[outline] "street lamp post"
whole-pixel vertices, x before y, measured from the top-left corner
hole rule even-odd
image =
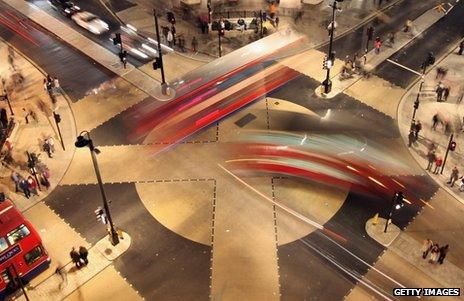
[[[329,46],[327,58],[329,60],[335,59],[333,57],[332,51],[333,45],[333,39],[335,27],[335,11],[337,8],[337,2],[341,2],[344,0],[333,0],[333,4],[331,5],[332,9],[332,21],[330,27],[330,35]],[[321,83],[324,87],[324,93],[326,94],[330,93],[331,89],[332,83],[330,79],[330,68],[333,63],[334,62],[330,62],[330,67],[328,62],[326,70],[327,68],[326,79]]]
[[[96,156],[100,151],[94,147],[93,142],[90,137],[90,133],[87,131],[82,131],[77,138],[75,145],[76,147],[81,148],[87,146],[89,147],[91,154],[92,161],[97,179],[100,190],[102,197],[105,212],[108,219],[108,222],[110,226],[110,236],[111,242],[113,246],[117,245],[119,242],[119,238],[116,230],[113,223],[110,212],[106,195],[104,190],[102,181],[97,161]],[[87,134],[87,138],[83,136]]]
[[[396,193],[392,199],[390,210],[388,215],[387,218],[384,230],[384,233],[388,232],[387,231],[389,222],[392,218],[393,211],[402,208],[404,205],[404,196],[402,192],[400,191]]]
[[[30,300],[27,294],[23,281],[20,276],[16,269],[15,265],[13,264],[11,264],[11,268],[14,274],[13,276],[18,282],[25,298],[27,300],[25,301],[29,301]]]
[[[414,103],[414,109],[412,117],[412,120],[416,119],[415,118],[416,111],[419,107],[420,101],[420,95],[422,87],[424,83],[424,81],[423,80],[420,84],[419,90],[417,94],[416,99]]]

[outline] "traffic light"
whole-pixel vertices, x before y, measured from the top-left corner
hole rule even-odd
[[[115,33],[115,37],[111,40],[113,40],[113,44],[115,45],[119,45],[122,44],[121,38],[121,34],[119,33]]]
[[[221,37],[225,35],[225,28],[222,28],[220,25],[218,29],[219,34]]]
[[[335,58],[335,52],[333,52],[328,56],[330,57],[324,56],[323,66],[323,69],[329,69],[333,67]]]
[[[414,109],[416,109],[416,111],[419,107],[419,101],[417,98],[414,103]]]
[[[156,70],[157,70],[157,69],[162,67],[162,63],[160,58],[158,56],[153,63],[153,69]]]
[[[455,151],[457,144],[455,141],[451,141],[449,145],[449,150],[451,151]]]
[[[107,224],[107,219],[106,215],[104,211],[101,207],[96,207],[98,208],[94,211],[96,216],[97,221],[99,221],[103,223],[103,224]]]
[[[56,123],[60,123],[61,121],[61,116],[58,114],[54,112],[53,113],[54,118],[56,122]]]
[[[400,191],[396,193],[395,198],[395,209],[399,209],[403,207],[404,205],[404,196],[402,192]]]

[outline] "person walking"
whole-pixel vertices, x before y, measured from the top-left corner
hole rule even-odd
[[[37,196],[38,196],[37,185],[37,183],[32,176],[28,176],[27,181],[28,185],[28,189],[34,194]]]
[[[422,125],[419,119],[415,124],[414,127],[415,140],[417,141],[418,140],[419,132],[420,132],[422,128]]]
[[[382,43],[380,39],[380,37],[377,37],[374,43],[375,53],[378,54],[380,53],[380,50]]]
[[[429,238],[428,238],[423,241],[423,244],[421,248],[422,254],[422,258],[425,260],[432,247],[433,243]]]
[[[439,120],[438,113],[436,113],[432,118],[432,130],[435,131],[437,126],[439,122]]]
[[[48,142],[46,138],[45,140],[42,147],[43,147],[43,152],[44,150],[47,154],[49,158],[52,158],[52,155],[49,143]]]
[[[408,147],[411,147],[412,145],[415,141],[415,136],[414,131],[411,130],[409,133],[408,138]]]
[[[439,255],[440,249],[438,244],[434,244],[431,249],[430,254],[431,252],[429,263],[433,264],[437,262]]]
[[[83,261],[85,265],[87,265],[89,261],[88,260],[88,251],[84,246],[80,246],[79,249],[79,256],[81,260],[82,258],[82,262]]]
[[[81,259],[79,254],[75,249],[73,246],[72,249],[70,252],[70,256],[72,261],[76,266],[78,268],[80,268],[82,265]]]
[[[459,46],[458,55],[462,55],[464,51],[464,40],[460,42]]]
[[[53,155],[55,151],[55,144],[54,140],[52,136],[51,136],[46,139],[47,143],[48,144],[50,148],[50,151]]]
[[[437,86],[435,92],[436,90],[437,98],[437,102],[441,102],[443,98],[444,86],[442,82],[439,82]]]
[[[429,151],[427,155],[428,163],[426,170],[431,171],[431,169],[436,159],[435,151],[431,150],[432,151]]]
[[[169,30],[167,34],[167,40],[169,47],[171,47],[172,49],[173,45],[173,41],[174,37],[172,32]]]
[[[191,44],[192,48],[192,51],[196,53],[197,52],[198,42],[196,36],[193,36]]]
[[[18,192],[19,190],[19,186],[21,179],[21,177],[19,173],[15,171],[12,171],[11,175],[11,179],[12,179],[15,185],[15,192]]]
[[[276,17],[275,20],[275,26],[277,30],[279,25],[280,20],[279,17]]]
[[[438,155],[435,161],[435,168],[433,173],[436,174],[438,174],[441,167],[443,163],[443,159],[439,156]]]
[[[446,183],[451,185],[449,186],[452,187],[453,187],[455,182],[459,177],[459,171],[456,166],[452,169],[452,170],[449,181]]]
[[[25,179],[21,179],[20,183],[19,181],[19,186],[20,188],[23,192],[26,198],[29,198],[31,194],[30,189],[29,191],[28,183]]]
[[[450,92],[450,88],[451,87],[447,86],[443,89],[443,101],[445,101],[446,102],[449,96]]]
[[[439,264],[443,264],[443,262],[449,250],[449,246],[447,243],[446,245],[440,248],[439,249],[439,255],[438,262]]]
[[[404,32],[408,32],[411,31],[413,23],[410,19],[408,19],[405,24]]]

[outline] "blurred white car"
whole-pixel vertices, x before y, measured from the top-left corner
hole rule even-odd
[[[98,35],[109,30],[109,25],[98,17],[90,12],[83,11],[74,14],[70,17],[76,22],[76,24],[84,28],[93,33]]]

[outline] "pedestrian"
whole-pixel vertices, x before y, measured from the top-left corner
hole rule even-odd
[[[418,139],[419,132],[420,132],[422,128],[422,125],[419,119],[415,124],[414,127],[415,140],[417,141]]]
[[[431,169],[434,163],[435,163],[436,157],[435,152],[436,151],[433,150],[429,151],[427,155],[428,163],[426,170],[431,171]]]
[[[437,86],[435,92],[436,90],[437,98],[437,102],[441,102],[443,98],[444,88],[444,86],[442,82],[439,82]]]
[[[462,55],[464,51],[464,40],[462,40],[459,45],[458,55]]]
[[[15,171],[12,171],[11,175],[11,179],[12,179],[15,185],[15,192],[18,192],[19,190],[19,184],[21,180],[21,177],[19,173]]]
[[[70,252],[70,256],[72,261],[76,266],[78,268],[80,268],[82,265],[81,259],[79,254],[75,249],[73,246],[72,249]]]
[[[280,20],[279,17],[276,17],[275,20],[275,26],[277,30],[279,25]]]
[[[404,30],[404,32],[409,32],[412,28],[413,23],[412,22],[409,18],[406,22]]]
[[[7,112],[5,108],[2,108],[0,111],[0,122],[3,129],[7,129],[8,127],[8,121]]]
[[[408,147],[411,147],[412,145],[416,140],[415,141],[415,136],[414,131],[411,130],[409,133],[408,138]]]
[[[172,32],[169,30],[167,34],[167,39],[169,47],[171,47],[172,49],[173,45],[173,37],[174,39]]]
[[[171,26],[171,31],[173,38],[173,45],[176,45],[176,29],[174,25]]]
[[[52,158],[52,154],[50,146],[47,139],[45,139],[42,148],[43,146],[43,152],[44,150],[47,154],[49,158]]]
[[[438,174],[443,162],[443,159],[439,156],[437,156],[435,162],[435,168],[433,173],[436,174]]]
[[[374,43],[375,53],[378,54],[379,54],[382,43],[380,39],[380,37],[377,37]]]
[[[25,179],[21,179],[19,183],[19,186],[20,188],[23,192],[26,198],[29,198],[31,194],[30,190],[29,189],[28,183]]]
[[[52,136],[51,136],[46,139],[46,140],[49,146],[50,146],[50,150],[52,154],[55,152],[55,144],[54,140]]]
[[[436,113],[432,118],[432,130],[434,130],[435,131],[439,121],[438,113]]]
[[[431,252],[429,263],[433,264],[437,262],[439,255],[440,249],[438,244],[434,244],[431,249],[430,254]]]
[[[87,265],[89,261],[88,260],[88,251],[84,246],[80,246],[79,249],[79,255],[81,260],[82,258],[82,262],[83,261],[85,265]]]
[[[446,102],[450,93],[450,87],[448,86],[446,86],[443,91],[443,101],[445,101]]]
[[[192,51],[196,53],[197,52],[198,42],[196,36],[193,36],[191,44],[192,48]]]
[[[37,183],[32,176],[28,176],[27,180],[28,188],[31,192],[37,196],[38,196],[37,185]]]
[[[42,172],[40,178],[40,183],[48,190],[50,187],[50,183],[48,179],[48,175],[47,177],[48,172],[46,170]]]
[[[448,180],[447,184],[450,184],[450,187],[453,187],[455,182],[459,177],[459,171],[456,166],[452,169],[452,173],[451,171],[449,182]]]
[[[426,239],[423,242],[423,244],[421,249],[422,253],[422,258],[425,260],[432,247],[433,243],[429,238]]]
[[[449,251],[449,246],[447,243],[446,245],[440,248],[439,249],[439,256],[438,260],[439,264],[443,264],[443,262],[446,256],[448,251]]]
[[[64,91],[62,89],[60,85],[60,83],[57,77],[54,77],[53,79],[53,83],[55,90],[55,92],[63,94]]]
[[[392,47],[394,45],[395,41],[395,34],[394,32],[390,32],[388,35],[388,40]]]

